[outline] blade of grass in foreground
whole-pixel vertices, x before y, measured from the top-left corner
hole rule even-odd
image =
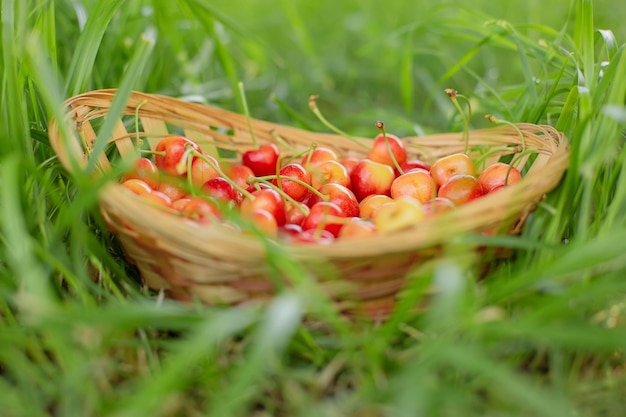
[[[99,47],[110,22],[116,12],[124,2],[124,0],[97,0],[90,12],[84,28],[80,34],[67,75],[67,82],[65,88],[65,93],[70,97],[85,91],[90,81],[90,77],[92,73]]]

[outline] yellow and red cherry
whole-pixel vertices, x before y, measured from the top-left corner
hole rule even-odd
[[[391,197],[395,199],[402,196],[412,197],[421,203],[423,203],[437,196],[437,186],[434,179],[431,176],[428,171],[420,169],[414,169],[397,177],[393,182],[391,186]]]
[[[446,156],[439,159],[431,166],[430,173],[437,185],[437,187],[441,187],[450,178],[455,175],[464,174],[474,176],[476,176],[476,171],[474,163],[469,157],[469,156],[463,153],[458,153]]]
[[[203,158],[195,158],[192,162],[190,175],[192,184],[199,187],[206,183],[207,181],[220,176],[219,172],[214,168],[219,167],[219,163],[217,159],[210,155],[203,155]]]
[[[376,162],[388,165],[391,167],[395,167],[396,163],[401,164],[407,160],[407,152],[404,143],[396,136],[392,134],[386,134],[380,133],[375,138],[367,158]]]
[[[389,233],[407,229],[419,223],[425,218],[425,214],[421,204],[418,200],[410,197],[400,197],[379,207],[374,216],[373,220],[377,228],[380,233]]]
[[[334,236],[337,237],[344,224],[345,215],[335,203],[321,201],[316,203],[310,208],[310,212],[303,222],[302,227],[304,231],[312,229],[321,230],[325,230],[329,232]]]
[[[359,203],[359,217],[366,219],[371,219],[377,209],[381,206],[386,203],[392,202],[393,200],[390,196],[377,194],[368,196]]]
[[[323,161],[309,167],[309,171],[311,172],[311,184],[315,189],[319,189],[322,186],[328,183],[337,183],[349,188],[351,185],[350,177],[347,168],[336,160],[326,160],[328,161]]]
[[[319,189],[319,193],[327,197],[327,201],[335,204],[338,206],[345,217],[355,217],[359,216],[359,203],[351,190],[342,185],[334,183],[329,183],[324,185]],[[319,195],[313,195],[310,201],[311,206],[319,202],[324,201]]]
[[[446,198],[457,206],[467,203],[483,196],[484,192],[482,187],[475,177],[467,174],[461,174],[450,177],[439,189],[438,196],[441,197]]]
[[[153,190],[145,181],[135,178],[134,178],[123,181],[121,184],[122,186],[137,195],[143,195],[148,194]]]
[[[194,142],[183,136],[169,136],[160,140],[156,145],[154,154],[156,167],[161,171],[175,176],[184,175],[187,171],[187,158],[191,157],[188,149],[192,149],[197,152],[201,152],[200,147]]]
[[[512,165],[500,162],[495,163],[490,165],[483,170],[478,177],[478,182],[486,193],[491,193],[498,187],[502,187],[514,184],[521,181],[522,177],[520,171]]]
[[[131,179],[140,179],[150,186],[150,188],[155,189],[159,186],[159,171],[156,165],[149,158],[141,157],[134,161],[132,169],[123,175],[122,182]]]
[[[240,206],[241,213],[244,216],[256,209],[262,209],[267,211],[274,216],[279,227],[285,224],[286,220],[285,203],[281,196],[276,190],[269,188],[264,188],[252,192],[252,198],[244,198]]]
[[[379,194],[390,195],[391,185],[396,177],[394,171],[391,166],[368,159],[363,159],[355,166],[350,176],[351,182],[351,188],[357,198],[358,202],[362,200],[366,197],[373,194]]]

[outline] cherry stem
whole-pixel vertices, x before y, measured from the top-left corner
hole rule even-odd
[[[389,154],[393,162],[395,167],[402,176],[404,172],[404,171],[400,166],[393,152],[392,152],[390,144],[384,127],[384,123],[381,121],[377,121],[376,123],[376,127],[382,132],[386,147]]]
[[[288,180],[300,185],[308,189],[314,194],[324,201],[329,201],[329,196],[325,195],[313,187],[309,184],[297,178],[289,176],[271,175],[266,176],[258,177],[252,177],[249,179],[253,182],[261,182],[266,183],[267,181],[276,179],[278,183],[280,177],[281,180]]]
[[[142,142],[139,131],[139,111],[142,106],[146,104],[147,104],[147,100],[143,100],[136,106],[135,111],[135,124],[136,142],[136,146],[141,146]]]
[[[269,132],[273,138],[283,146],[292,152],[296,152],[293,146],[292,146],[275,131],[273,129]]]
[[[187,180],[187,184],[192,196],[196,197],[196,188],[193,183],[192,178],[192,170],[193,158],[187,158],[187,176],[186,174]]]
[[[161,151],[147,150],[141,149],[138,151],[142,154],[155,155],[162,156],[162,157],[166,156],[166,151]]]
[[[251,120],[250,114],[246,97],[244,89],[243,82],[240,81],[238,84],[238,88],[243,107],[251,137],[253,148],[257,150],[258,146],[252,125]]]
[[[254,196],[249,192],[240,186],[235,182],[228,177],[219,166],[219,165],[214,163],[208,158],[204,155],[191,147],[193,155],[201,159],[209,165],[213,169],[223,178],[228,182],[238,191],[246,198],[251,199],[249,200],[254,200]]]
[[[471,106],[469,100],[464,96],[459,94],[455,89],[448,88],[443,91],[445,91],[459,113],[461,117],[463,122],[464,128],[463,134],[465,143],[464,153],[468,155],[469,147],[469,121],[471,117]],[[458,101],[458,97],[462,99],[467,103],[468,111],[468,115],[465,114]]]
[[[279,188],[274,184],[267,180],[257,177],[253,180],[259,183],[262,183],[273,189],[279,193],[283,199],[291,203],[301,212],[306,216],[308,214],[305,209],[298,204],[298,202],[286,193],[280,188]]]
[[[309,169],[310,163],[313,153],[317,147],[317,146],[314,142],[306,152],[308,152],[307,158],[304,167],[307,171]]]
[[[301,157],[305,155],[306,154],[310,154],[317,146],[316,144],[312,144],[310,147],[302,151],[295,153],[285,160],[285,164],[289,164],[290,163],[296,159]],[[310,161],[310,156],[309,159]]]
[[[309,107],[319,120],[328,128],[334,132],[342,136],[356,144],[360,146],[365,148],[369,148],[368,146],[356,138],[341,130],[335,126],[330,123],[323,115],[319,109],[317,105],[317,101],[320,96],[314,95],[309,97]]]
[[[516,124],[508,121],[499,119],[495,116],[491,114],[489,114],[484,117],[489,121],[494,124],[504,124],[510,126],[517,132],[521,139],[522,151],[526,150],[525,136],[523,133]]]

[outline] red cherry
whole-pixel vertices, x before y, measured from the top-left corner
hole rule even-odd
[[[412,159],[404,162],[405,163],[400,164],[400,166],[404,172],[410,171],[410,170],[418,168],[419,169],[423,169],[427,171],[430,171],[431,167],[429,164],[419,159]]]
[[[186,193],[179,187],[175,185],[168,182],[160,182],[156,190],[161,192],[165,194],[169,197],[174,201],[179,199],[183,197]]]
[[[227,176],[239,186],[245,189],[249,186],[247,181],[250,177],[254,177],[254,172],[248,167],[244,165],[240,164],[236,164],[230,166],[225,172]]]
[[[269,143],[261,146],[257,149],[246,151],[242,156],[242,164],[249,167],[253,171],[256,176],[264,176],[274,174],[276,173],[276,167],[279,156],[279,149],[275,144]]]
[[[376,194],[381,194],[390,195],[391,184],[395,178],[394,170],[391,166],[373,161],[368,159],[363,159],[355,166],[350,176],[352,186],[351,188],[359,202],[369,195]]]
[[[329,198],[328,201],[337,205],[345,217],[359,217],[359,204],[353,192],[346,187],[342,185],[334,183],[328,183],[320,188],[318,191]],[[323,200],[317,195],[313,195],[309,204],[313,205]]]
[[[209,180],[203,184],[202,189],[208,195],[216,199],[225,203],[227,203],[230,201],[234,201],[238,205],[241,201],[242,197],[241,193],[234,188],[232,184],[225,179],[221,177],[217,177]]]
[[[305,204],[301,202],[295,202],[295,204],[287,201],[286,206],[286,224],[292,224],[301,225],[310,212],[309,207]]]
[[[260,231],[260,232],[269,237],[274,238],[278,235],[278,226],[275,217],[266,210],[262,209],[254,209],[246,215]]]
[[[456,207],[454,203],[450,200],[446,198],[442,197],[437,197],[422,204],[422,208],[427,218],[428,217],[432,217],[439,214],[452,210]]]
[[[183,214],[192,219],[204,224],[214,221],[219,221],[222,219],[222,215],[216,203],[203,197],[191,197],[182,210]]]
[[[241,212],[244,217],[249,213],[255,209],[262,209],[267,211],[275,217],[278,226],[284,225],[286,221],[285,204],[279,193],[277,191],[270,188],[266,188],[252,192],[253,199],[245,198],[243,200],[240,207]]]
[[[306,218],[302,224],[303,230],[316,229],[325,230],[331,233],[336,237],[344,224],[341,222],[337,222],[337,218],[345,217],[340,208],[336,204],[328,202],[317,202],[311,208],[310,213]]]
[[[293,163],[286,165],[280,169],[279,174],[281,178],[280,185],[283,191],[292,198],[297,201],[301,201],[305,197],[309,190],[306,186],[282,177],[292,177],[308,185],[311,185],[311,174],[300,164]],[[271,181],[274,185],[278,185],[278,181],[276,180]]]
[[[335,236],[327,230],[307,229],[309,230],[303,230],[302,232],[295,235],[292,240],[293,243],[304,244],[330,244],[335,240]]]
[[[354,168],[360,161],[361,160],[355,157],[345,157],[340,160],[340,162],[346,169],[349,177]]]
[[[407,159],[407,152],[403,142],[396,136],[392,134],[386,134],[387,141],[390,145],[388,150],[384,135],[380,133],[376,137],[368,155],[368,159],[384,164],[388,165],[395,168],[395,164],[389,151],[390,149],[398,164],[404,163]]]
[[[183,158],[186,153],[188,147],[192,147],[196,152],[201,152],[200,147],[194,142],[183,136],[169,136],[160,140],[155,147],[155,163],[158,169],[172,175],[184,175],[187,171],[187,163]]]

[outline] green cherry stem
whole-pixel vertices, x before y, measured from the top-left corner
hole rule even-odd
[[[364,148],[369,148],[369,146],[361,142],[361,141],[338,128],[330,123],[323,115],[319,109],[317,105],[317,101],[320,96],[314,95],[309,97],[309,107],[318,119],[328,128],[334,132],[342,136],[356,144]]]
[[[206,156],[192,148],[192,154],[197,157],[201,159],[209,165],[213,169],[223,178],[228,182],[238,191],[246,198],[251,199],[249,200],[254,200],[254,196],[249,192],[230,179],[223,171],[218,164],[213,163],[210,159],[206,158]]]
[[[313,187],[309,184],[297,178],[288,176],[272,175],[250,178],[254,182],[260,182],[267,183],[268,181],[276,179],[278,183],[278,177],[281,177],[282,180],[288,180],[300,185],[301,185],[309,190],[318,197],[324,201],[329,201],[329,196],[325,195]]]
[[[142,106],[146,104],[147,104],[147,100],[141,100],[143,101],[139,102],[135,109],[134,121],[135,123],[136,145],[137,147],[141,146],[142,142],[141,137],[140,139],[139,124],[139,111]]]
[[[269,181],[261,178],[262,177],[253,178],[253,181],[264,184],[278,192],[282,198],[291,203],[302,213],[306,216],[307,214],[306,210],[298,204],[299,203],[286,193],[280,188],[273,184]]]
[[[508,121],[499,119],[495,116],[491,114],[487,114],[485,117],[488,121],[494,124],[504,124],[509,126],[513,128],[518,134],[521,140],[522,150],[523,151],[526,149],[525,136],[523,133],[516,124]]]
[[[296,152],[295,148],[292,146],[283,138],[273,129],[269,132],[274,139],[284,147],[290,151],[294,153]]]
[[[464,96],[458,94],[457,90],[448,88],[444,90],[453,103],[455,107],[458,111],[461,117],[463,122],[464,128],[463,134],[465,143],[464,153],[468,155],[469,147],[469,117],[471,117],[471,107],[468,99]],[[458,102],[458,98],[461,98],[465,100],[468,106],[468,112],[470,116],[466,115]]]
[[[404,173],[391,149],[387,135],[384,127],[384,123],[381,121],[377,121],[376,123],[376,127],[382,132],[386,147],[387,150],[393,162],[395,167],[402,176]]]

